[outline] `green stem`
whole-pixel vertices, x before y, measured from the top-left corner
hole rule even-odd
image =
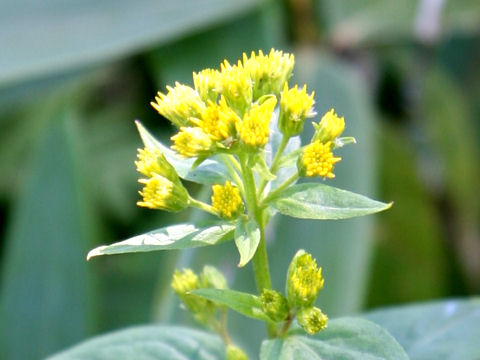
[[[277,195],[282,191],[289,186],[299,178],[299,177],[298,173],[296,173],[293,175],[283,183],[274,190],[269,193],[268,196],[263,199],[261,207],[263,208],[267,202],[274,198]]]
[[[245,192],[242,181],[236,169],[239,165],[235,158],[236,157],[234,157],[230,155],[222,155],[220,158],[227,168],[227,171],[228,169],[230,175],[239,189],[241,193],[241,194],[245,196]],[[241,171],[240,168],[238,171]]]
[[[271,171],[269,172],[275,175],[278,170],[280,163],[281,158],[287,144],[288,144],[289,138],[288,136],[283,135],[282,138],[281,143],[280,143],[269,170]],[[260,184],[259,186],[258,195],[260,197],[265,189],[266,186],[268,182],[267,180],[263,180]]]
[[[202,210],[212,214],[218,216],[218,214],[217,212],[212,206],[195,199],[191,197],[189,197],[189,202],[190,206],[195,207]]]
[[[255,181],[252,170],[247,164],[247,154],[240,154],[240,162],[245,186],[246,198],[249,216],[255,219],[259,227],[261,235],[260,241],[254,256],[252,260],[255,279],[259,294],[261,294],[264,289],[271,289],[271,282],[265,238],[265,225],[263,209],[259,208],[257,201]],[[268,335],[271,337],[275,336],[276,330],[275,324],[266,323]]]

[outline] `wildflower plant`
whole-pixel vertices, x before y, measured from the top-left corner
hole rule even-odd
[[[98,247],[88,254],[88,258],[100,255],[209,246],[233,240],[239,254],[239,268],[252,262],[258,294],[250,294],[229,289],[225,277],[213,267],[207,265],[200,274],[188,269],[176,270],[171,286],[192,316],[211,330],[218,333],[225,344],[223,354],[228,359],[247,359],[245,353],[233,343],[228,334],[225,320],[228,308],[265,323],[270,340],[262,346],[261,359],[295,358],[300,346],[288,342],[300,333],[310,336],[329,328],[329,318],[314,304],[325,283],[321,268],[312,255],[303,250],[298,251],[286,272],[285,290],[272,288],[268,262],[265,232],[266,225],[277,213],[301,219],[343,219],[372,214],[389,208],[391,204],[384,203],[328,185],[328,180],[334,177],[336,164],[342,160],[337,149],[356,142],[353,137],[342,137],[346,121],[331,108],[316,121],[315,94],[304,85],[290,84],[295,56],[272,49],[267,55],[262,52],[246,54],[235,64],[224,61],[218,69],[206,69],[193,74],[193,87],[177,83],[164,93],[160,91],[151,105],[159,114],[168,119],[177,130],[168,147],[157,140],[140,122],[136,123],[144,145],[138,152],[136,167],[141,176],[138,206],[174,212],[193,207],[210,214],[215,221],[204,224],[187,223],[169,226],[111,245]],[[191,181],[212,187],[211,201],[207,203],[193,197],[183,185],[183,181]],[[302,144],[299,136],[309,119],[313,119],[314,135],[308,143]],[[322,354],[321,345],[317,344],[312,351]],[[386,342],[391,341],[395,341],[382,332]],[[318,177],[323,182],[311,182]]]

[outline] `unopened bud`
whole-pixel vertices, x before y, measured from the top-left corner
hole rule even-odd
[[[285,297],[280,293],[274,290],[264,289],[260,297],[261,302],[263,310],[271,319],[277,322],[284,321],[288,316],[289,312],[289,308],[288,303]]]
[[[324,314],[322,312],[319,308],[315,307],[310,307],[302,310],[297,314],[297,318],[298,322],[302,327],[308,334],[312,335],[326,328],[327,326],[328,317]]]

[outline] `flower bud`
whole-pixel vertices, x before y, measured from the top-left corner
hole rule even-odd
[[[211,198],[212,203],[212,207],[216,210],[219,216],[226,219],[234,219],[238,217],[244,211],[244,207],[242,199],[239,192],[238,188],[230,183],[230,181],[226,181],[225,186],[219,185],[213,185],[212,188],[213,194]]]
[[[334,111],[334,109],[330,109],[322,118],[319,124],[313,123],[314,129],[315,127],[315,132],[313,137],[312,142],[317,141],[324,143],[335,140],[344,130],[345,126],[345,122],[343,117],[339,117]]]
[[[152,177],[156,174],[160,175],[174,182],[178,181],[178,176],[173,166],[168,162],[163,154],[160,150],[156,149],[145,148],[143,149],[138,149],[138,153],[137,155],[138,159],[135,163],[138,172],[148,177]]]
[[[300,175],[309,177],[318,176],[330,178],[334,178],[333,169],[335,164],[341,160],[341,157],[335,157],[332,152],[332,142],[323,143],[319,141],[314,141],[303,149],[302,153],[299,157],[297,163],[297,167]]]
[[[243,64],[246,70],[249,73],[253,83],[253,100],[255,101],[265,95],[271,94],[278,96],[285,83],[288,82],[289,78],[291,77],[294,65],[294,55],[271,49],[271,51],[265,56],[261,50],[256,54],[252,51],[249,59],[246,53],[243,54]]]
[[[289,312],[289,308],[288,303],[285,297],[280,293],[274,290],[264,289],[260,297],[262,305],[263,311],[273,320],[277,322],[284,321],[288,316]]]
[[[210,69],[205,69],[197,73],[193,72],[193,78],[194,86],[196,90],[199,94],[201,99],[205,102],[211,101],[212,102],[216,102],[218,95],[218,89],[219,85],[220,73],[218,70]]]
[[[205,107],[205,105],[201,99],[197,91],[188,86],[176,82],[174,88],[167,86],[168,93],[166,94],[159,92],[155,98],[156,102],[151,102],[151,105],[162,115],[173,123],[176,127],[186,126],[190,125],[189,117],[198,117]]]
[[[315,259],[312,258],[311,254],[307,253],[303,250],[299,250],[294,257],[289,267],[287,278],[287,298],[290,305],[295,308],[300,309],[311,306],[315,301],[319,292],[323,287],[324,281],[321,268],[318,268]]]
[[[297,315],[297,320],[300,325],[308,334],[313,335],[326,328],[327,326],[328,317],[324,314],[322,312],[319,308],[315,307],[310,307],[301,310]]]
[[[255,103],[244,116],[242,121],[236,123],[236,129],[241,140],[248,148],[255,150],[262,148],[267,144],[270,130],[270,121],[277,101],[275,97],[269,97],[261,104]]]
[[[224,95],[227,102],[230,107],[236,110],[238,114],[243,114],[250,105],[252,101],[252,82],[248,73],[244,68],[240,61],[239,61],[237,65],[230,65],[226,59],[221,65],[220,77],[219,78],[220,91]]]
[[[136,202],[138,206],[169,211],[174,212],[180,211],[184,209],[188,206],[189,198],[188,192],[183,186],[180,181],[176,182],[173,182],[162,176],[154,173],[150,179],[139,179],[139,183],[144,184],[144,189],[138,193],[143,197],[143,201]]]
[[[202,156],[210,154],[213,150],[213,143],[209,136],[199,127],[181,127],[179,133],[178,133],[170,138],[174,143],[171,148],[176,151],[181,155],[185,157],[191,157]]]
[[[232,344],[228,344],[226,348],[226,360],[248,360],[248,356],[238,347]]]
[[[308,95],[306,91],[306,86],[299,90],[296,84],[294,88],[288,89],[288,84],[285,84],[284,88],[281,94],[280,107],[280,113],[278,125],[281,132],[288,137],[300,134],[303,130],[305,119],[317,115],[313,109],[314,99],[314,92]]]

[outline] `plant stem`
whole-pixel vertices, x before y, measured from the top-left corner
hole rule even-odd
[[[244,191],[243,183],[236,169],[238,165],[238,163],[235,158],[236,157],[226,155],[222,155],[220,158],[227,168],[228,171],[230,175],[233,179],[236,185],[239,189],[242,195],[245,195],[245,189]]]
[[[269,169],[272,174],[276,175],[276,173],[280,164],[280,161],[282,157],[282,155],[289,140],[289,137],[288,137],[284,135],[283,134],[281,142],[278,147],[271,165]],[[268,181],[265,180],[260,183],[258,192],[258,196],[261,196],[268,182]]]
[[[189,204],[193,207],[195,207],[202,210],[212,214],[218,216],[218,214],[215,209],[211,206],[207,204],[193,198],[189,196]]]
[[[265,204],[277,195],[282,191],[289,186],[299,178],[299,177],[298,173],[296,173],[293,175],[283,183],[274,190],[268,194],[268,196],[263,199],[262,204],[262,209],[264,205]]]
[[[261,294],[264,289],[271,289],[271,282],[265,238],[265,225],[263,209],[259,208],[257,202],[255,181],[252,170],[247,164],[247,155],[241,153],[240,158],[240,162],[245,186],[246,198],[249,216],[255,219],[259,227],[261,235],[260,241],[254,256],[252,260],[255,279],[258,292]],[[275,336],[276,328],[274,324],[266,323],[269,338]]]

